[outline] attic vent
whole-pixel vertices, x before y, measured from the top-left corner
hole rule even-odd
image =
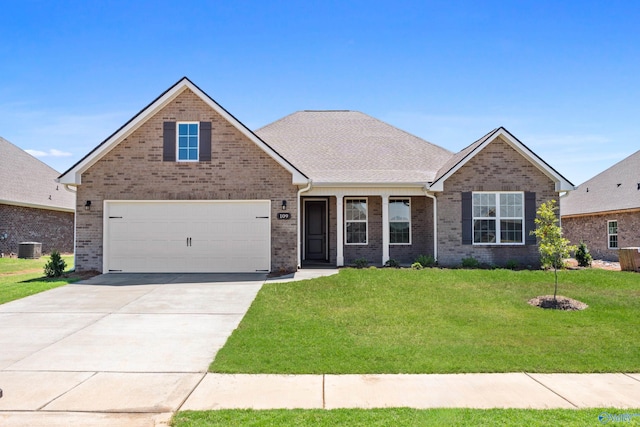
[[[587,192],[589,192],[589,188],[587,186],[586,191]]]

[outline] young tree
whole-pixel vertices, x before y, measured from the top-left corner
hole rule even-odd
[[[558,219],[556,201],[552,200],[542,204],[537,211],[537,215],[535,220],[536,229],[530,233],[533,234],[539,239],[539,250],[543,267],[548,268],[553,267],[555,277],[554,300],[554,304],[557,305],[557,299],[558,279],[557,270],[563,267],[563,260],[570,256],[570,252],[576,250],[576,247],[569,244],[569,240],[562,237],[562,231],[558,224]]]

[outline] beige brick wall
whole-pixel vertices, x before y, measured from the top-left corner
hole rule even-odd
[[[73,237],[74,213],[9,205],[0,204],[0,234],[7,233],[7,238],[0,240],[0,252],[8,256],[11,253],[18,253],[19,243],[24,242],[42,242],[42,252],[48,254],[54,249],[64,253],[73,253]]]
[[[594,258],[611,261],[618,261],[618,250],[608,248],[608,221],[613,220],[618,221],[618,247],[640,247],[640,212],[635,212],[613,213],[576,217],[568,217],[562,218],[563,235],[570,240],[572,244],[577,245],[583,240]]]
[[[239,200],[262,199],[272,201],[272,221],[271,226],[272,248],[272,271],[291,270],[296,267],[296,224],[297,210],[296,201],[297,187],[291,184],[292,178],[288,172],[194,94],[186,90],[91,167],[82,176],[82,184],[78,187],[77,200],[77,232],[76,263],[78,270],[102,270],[103,200]],[[202,162],[163,162],[163,121],[212,121],[212,161]],[[278,220],[275,215],[281,211],[281,200],[287,200],[291,220]],[[91,211],[85,211],[83,207],[87,199],[92,201]]]
[[[463,258],[473,257],[485,264],[504,265],[507,261],[514,260],[525,266],[539,266],[539,255],[536,245],[500,246],[478,246],[462,244],[461,196],[462,192],[483,191],[527,191],[536,193],[536,207],[549,200],[558,198],[553,181],[518,153],[499,137],[486,147],[445,182],[443,193],[437,195],[438,201],[438,260],[441,266],[458,266]]]

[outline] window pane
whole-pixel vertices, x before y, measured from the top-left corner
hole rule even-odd
[[[179,135],[187,135],[188,127],[188,125],[186,124],[180,124],[178,125]]]
[[[609,234],[617,234],[617,221],[610,221],[609,224]]]
[[[198,158],[198,153],[197,149],[189,149],[189,160],[197,160]]]
[[[188,140],[187,137],[183,136],[180,136],[179,139],[179,148],[186,148],[188,144],[187,143]]]
[[[407,198],[407,200],[389,200],[389,221],[410,221],[410,202]]]
[[[346,243],[366,243],[366,222],[352,222],[351,223],[347,223],[346,228]]]
[[[501,243],[522,243],[522,220],[500,220],[500,237]]]
[[[345,216],[347,221],[356,221],[360,220],[365,222],[367,218],[366,213],[366,200],[347,200],[346,207],[346,211]]]
[[[489,193],[473,193],[473,217],[496,217],[496,209],[495,194]]]
[[[198,133],[198,125],[196,124],[189,124],[188,127],[188,131],[189,135],[197,135]]]
[[[409,222],[392,222],[388,225],[390,225],[390,243],[409,243]]]
[[[616,235],[613,235],[609,236],[609,248],[618,248],[618,236]]]
[[[496,243],[496,220],[474,220],[474,243]]]
[[[522,194],[518,193],[508,193],[506,194],[500,194],[500,215],[503,217],[523,217],[523,211]]]

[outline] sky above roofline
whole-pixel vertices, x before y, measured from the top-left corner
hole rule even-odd
[[[0,135],[62,173],[174,83],[185,75],[248,127],[254,130],[295,111],[317,109],[356,110],[377,118],[449,150],[457,152],[496,127],[503,126],[574,184],[579,184],[638,150],[640,138],[640,84],[640,34],[640,4],[629,2],[482,1],[310,2],[171,2],[163,0],[150,2],[23,1],[4,4],[0,41]]]

